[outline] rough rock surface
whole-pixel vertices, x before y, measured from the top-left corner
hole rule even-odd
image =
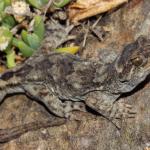
[[[137,112],[136,118],[132,119],[124,120],[120,122],[121,130],[116,129],[114,125],[102,117],[91,113],[84,113],[76,112],[75,114],[81,119],[77,121],[68,121],[62,125],[56,127],[44,128],[35,131],[31,131],[24,134],[18,138],[11,141],[7,143],[0,144],[0,149],[5,150],[56,150],[124,150],[147,150],[150,145],[150,112],[149,108],[150,104],[150,77],[148,77],[146,81],[140,85],[137,89],[127,95],[124,95],[123,101],[133,105]],[[150,37],[150,4],[149,0],[131,0],[129,3],[124,5],[120,8],[109,13],[105,15],[101,21],[102,26],[109,31],[109,35],[104,41],[100,42],[93,39],[88,39],[88,43],[86,49],[82,52],[82,57],[86,57],[90,59],[98,59],[100,49],[107,49],[114,52],[118,53],[122,48],[124,44],[131,42],[136,39],[140,35],[146,35]],[[31,122],[36,121],[44,121],[48,120],[52,121],[58,119],[47,112],[45,109],[35,102],[30,100],[27,97],[20,95],[7,98],[1,105],[0,108],[0,129],[4,129],[9,128]]]

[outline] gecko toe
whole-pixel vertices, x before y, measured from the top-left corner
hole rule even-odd
[[[136,114],[136,112],[132,106],[133,105],[126,104],[121,102],[116,105],[118,105],[117,108],[115,116],[116,119],[127,118],[135,118]]]

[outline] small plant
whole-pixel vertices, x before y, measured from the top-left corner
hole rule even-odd
[[[33,33],[29,33],[25,30],[22,30],[21,35],[21,39],[13,38],[13,42],[12,42],[14,46],[15,46],[19,49],[23,56],[28,57],[29,57],[37,50],[41,43],[44,37],[44,31],[45,33],[44,24],[42,20],[42,17],[40,16],[35,16],[34,19],[34,26]]]
[[[20,53],[25,57],[29,57],[37,50],[41,43],[44,37],[45,28],[44,25],[44,21],[42,20],[42,16],[36,15],[32,15],[30,10],[30,6],[34,1],[29,0],[29,1],[23,1],[13,0],[15,1],[7,0],[0,0],[0,51],[1,51],[5,52],[6,56],[6,63],[8,68],[11,68],[15,66],[15,59],[16,53],[15,49],[19,49]],[[24,19],[27,23],[27,26],[29,26],[30,22],[34,22],[33,25],[33,30],[29,31],[28,32],[28,27],[24,28],[21,28],[21,31],[13,33],[13,28],[16,26],[22,26]],[[40,1],[36,0],[36,2],[33,6],[37,8],[40,8],[44,6],[48,1],[49,0]],[[28,17],[27,19],[25,18]]]
[[[13,37],[12,33],[9,31],[9,29],[3,26],[1,27],[0,28],[0,50],[6,53],[6,55],[7,67],[10,68],[15,66],[15,56],[14,51],[13,51],[11,46]]]
[[[6,63],[7,67],[10,68],[15,67],[16,63],[15,59],[18,54],[18,50],[19,50],[19,54],[24,57],[28,57],[32,56],[35,51],[39,48],[44,37],[45,30],[43,17],[42,14],[49,1],[50,0],[0,0],[0,51],[2,51],[5,53]],[[58,52],[65,52],[74,54],[75,53],[79,50],[79,47],[73,46],[75,47],[69,47],[59,48],[55,50]],[[71,0],[57,0],[55,1],[51,1],[54,3],[52,3],[54,7],[59,8],[63,7],[68,4]]]

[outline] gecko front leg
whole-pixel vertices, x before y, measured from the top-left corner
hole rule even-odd
[[[72,111],[76,110],[85,111],[85,104],[81,102],[66,101],[62,101],[55,95],[51,92],[49,88],[46,87],[46,85],[38,84],[33,84],[29,83],[31,84],[25,84],[23,87],[27,95],[33,99],[34,99],[44,104],[48,110],[57,116],[61,117],[65,117],[66,118],[71,117]]]
[[[89,94],[85,102],[87,106],[88,106],[93,109],[99,113],[103,116],[110,120],[116,119],[127,118],[134,118],[136,112],[133,110],[131,105],[127,104],[124,103],[116,100],[118,96],[119,95],[113,96],[115,95],[105,94],[99,91],[94,91],[96,92],[89,93]]]

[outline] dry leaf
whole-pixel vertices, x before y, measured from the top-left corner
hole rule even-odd
[[[94,16],[98,14],[106,12],[126,2],[128,2],[128,0],[77,0],[76,2],[70,5],[68,10],[69,14],[69,18],[71,22],[75,22],[74,23],[89,17]]]
[[[61,53],[66,53],[75,54],[79,51],[80,47],[78,46],[72,46],[68,47],[64,47],[56,49],[55,51]]]

